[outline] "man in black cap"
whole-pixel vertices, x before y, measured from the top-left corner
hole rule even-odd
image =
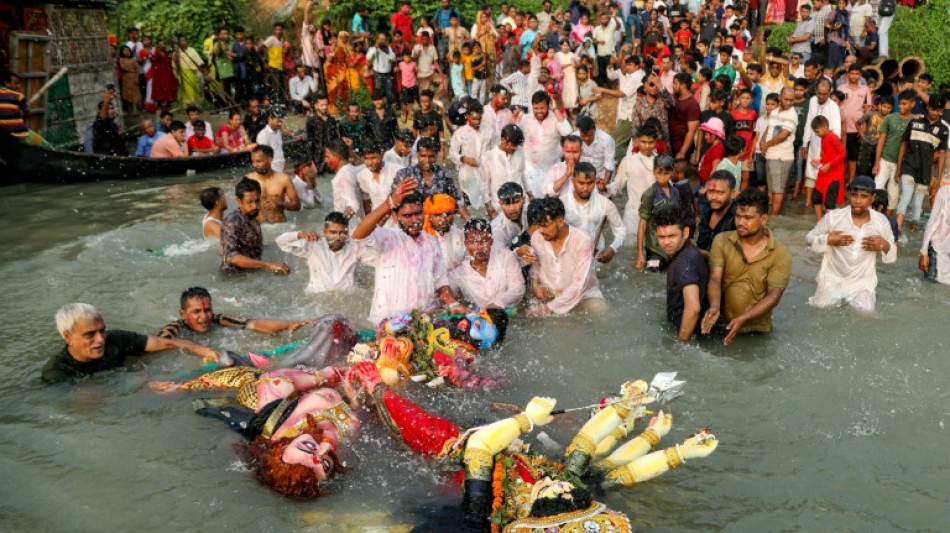
[[[809,304],[816,307],[827,307],[845,302],[861,312],[873,312],[875,308],[877,279],[876,270],[876,254],[880,253],[884,263],[893,263],[896,259],[896,248],[893,244],[893,231],[885,215],[870,208],[875,198],[875,181],[867,176],[857,176],[849,186],[849,206],[829,211],[806,236],[806,242],[813,251],[824,255],[818,276],[816,294],[809,299]]]

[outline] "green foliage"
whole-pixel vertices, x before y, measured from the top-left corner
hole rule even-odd
[[[116,13],[124,26],[130,26],[142,22],[142,34],[165,38],[169,46],[173,45],[178,34],[186,36],[191,46],[200,51],[202,43],[207,37],[211,36],[215,27],[224,24],[231,26],[242,23],[248,11],[249,0],[192,0],[182,1],[152,0],[123,0],[117,4]]]
[[[322,14],[316,19],[322,19],[325,13],[334,23],[333,28],[337,31],[344,30],[349,31],[350,23],[358,5],[365,5],[369,10],[369,16],[376,31],[384,30],[388,32],[390,28],[390,17],[401,8],[403,0],[380,0],[376,2],[371,2],[363,0],[340,0],[332,2],[328,12],[316,11]],[[492,8],[493,18],[498,15],[498,10],[501,0],[491,0],[476,2],[454,0],[449,3],[460,12],[462,18],[461,25],[469,30],[475,23],[477,12],[487,6]],[[435,11],[441,7],[441,0],[411,0],[411,14],[415,20],[413,29],[417,29],[419,17],[424,16],[431,18]],[[509,0],[509,4],[521,10],[532,13],[536,13],[542,10],[542,0]],[[553,1],[554,9],[562,2]],[[566,8],[568,2],[564,1],[562,9]]]
[[[931,0],[926,4],[915,9],[899,6],[889,32],[889,56],[899,60],[908,56],[918,56],[924,60],[927,72],[933,75],[937,83],[950,82],[950,48],[945,46],[950,26],[950,0]]]
[[[335,103],[340,117],[345,116],[347,104],[351,102],[356,102],[359,106],[360,110],[364,111],[372,107],[372,103],[371,94],[365,85],[361,85],[357,90],[348,92],[348,96],[346,101],[339,97]]]
[[[780,48],[786,55],[789,51],[789,45],[786,40],[789,37],[791,37],[795,30],[796,24],[795,22],[787,22],[781,25],[771,25],[765,27],[772,30],[768,43],[769,46],[774,46]]]

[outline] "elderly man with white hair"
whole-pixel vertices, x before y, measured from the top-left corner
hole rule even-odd
[[[51,383],[62,381],[120,367],[124,364],[126,357],[136,357],[146,353],[172,349],[183,349],[197,356],[218,361],[218,351],[187,340],[148,336],[125,330],[107,330],[102,316],[93,306],[83,303],[70,303],[60,307],[55,316],[57,329],[67,344],[59,353],[51,357],[43,369],[41,377],[44,382]]]

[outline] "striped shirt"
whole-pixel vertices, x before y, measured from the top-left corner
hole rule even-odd
[[[25,122],[25,118],[28,111],[28,106],[24,95],[20,93],[4,87],[0,86],[0,129],[17,137],[26,137],[29,132]]]
[[[925,118],[911,120],[904,132],[903,139],[906,146],[900,170],[901,175],[908,175],[913,176],[917,184],[928,185],[931,180],[934,154],[947,149],[949,133],[946,123],[939,120],[932,124]]]

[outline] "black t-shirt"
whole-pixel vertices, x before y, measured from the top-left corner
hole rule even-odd
[[[252,115],[249,112],[245,117],[242,124],[244,127],[250,141],[248,142],[255,143],[258,135],[266,126],[267,122],[263,115],[258,115],[257,120],[253,119]]]
[[[696,245],[700,250],[710,251],[712,243],[715,237],[722,232],[735,230],[735,216],[736,204],[732,203],[715,228],[710,227],[710,220],[713,213],[710,208],[704,215],[701,214],[698,226]]]
[[[903,141],[907,143],[900,171],[900,175],[909,175],[913,176],[917,184],[929,185],[931,179],[934,153],[946,149],[950,132],[947,125],[940,119],[932,125],[925,117],[918,119],[912,119],[903,133]]]
[[[700,19],[700,30],[699,37],[701,41],[706,41],[711,45],[714,40],[719,28],[718,22],[713,18],[704,17]]]
[[[49,359],[42,371],[41,377],[44,382],[51,383],[64,381],[72,378],[90,375],[97,372],[114,369],[123,366],[126,357],[131,357],[143,355],[148,341],[148,337],[135,332],[123,330],[107,330],[104,354],[101,358],[86,362],[79,362],[68,353],[68,349],[65,345],[60,352]]]
[[[420,110],[414,112],[413,117],[413,128],[417,130],[420,135],[423,128],[421,123],[424,119],[428,119],[433,124],[437,125],[440,133],[442,130],[442,116],[433,108],[428,113],[424,113]]]
[[[119,132],[114,119],[103,119],[98,116],[92,126],[93,134],[93,147],[94,153],[121,156],[128,156],[129,152],[124,140]]]
[[[688,240],[683,248],[671,258],[667,268],[667,317],[678,329],[681,325],[685,306],[683,295],[683,288],[690,285],[697,285],[699,289],[701,309],[700,316],[708,307],[706,290],[709,279],[708,267],[705,260],[698,249]]]

